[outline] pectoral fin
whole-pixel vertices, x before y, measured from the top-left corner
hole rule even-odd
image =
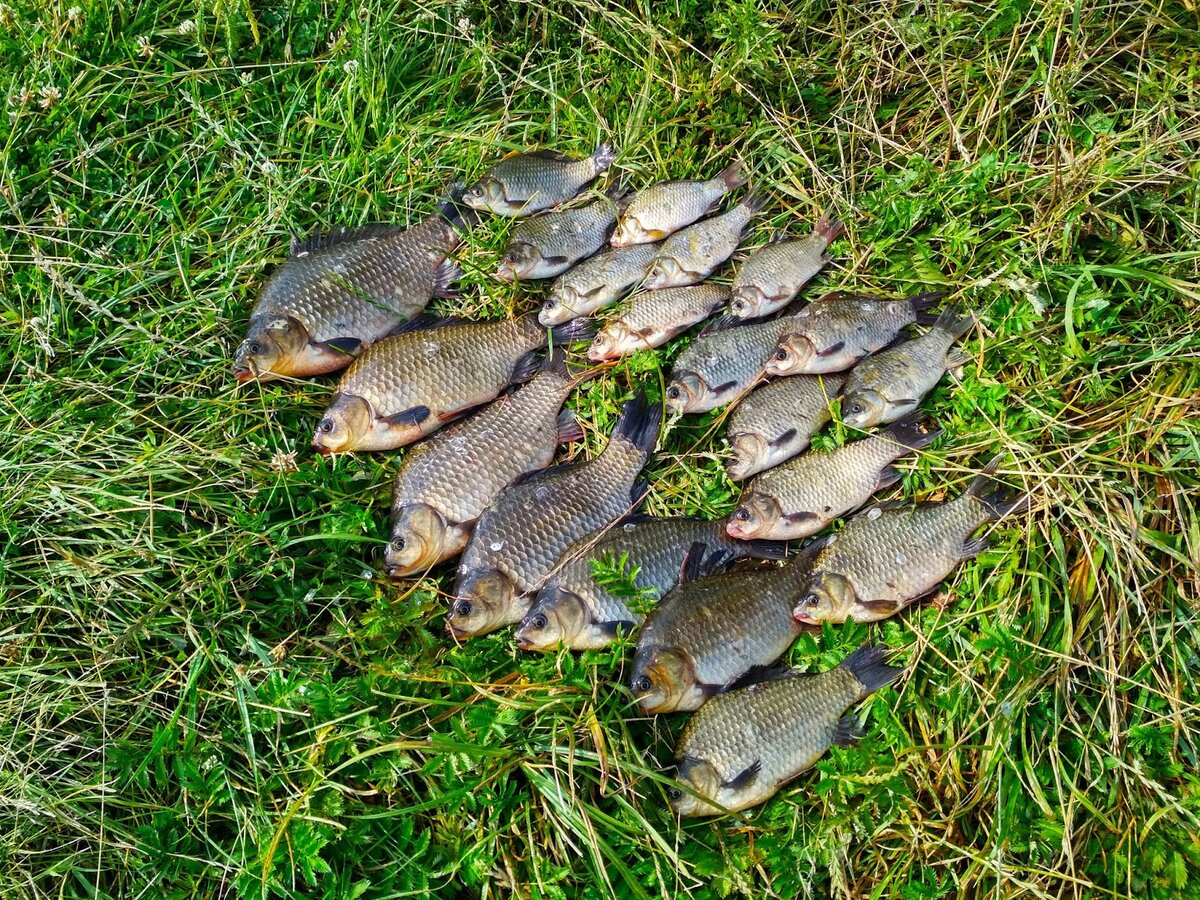
[[[355,337],[340,337],[322,342],[316,342],[312,345],[334,354],[356,355],[364,346],[364,341]]]
[[[762,769],[762,764],[761,760],[755,760],[754,762],[731,779],[723,783],[722,787],[729,790],[737,792],[744,790],[750,787],[755,781]]]
[[[431,410],[426,406],[417,406],[388,416],[380,417],[379,421],[391,426],[402,425],[418,425],[430,418]]]
[[[833,345],[817,352],[817,355],[821,357],[826,357],[831,356],[841,351],[845,348],[845,341],[840,341]]]

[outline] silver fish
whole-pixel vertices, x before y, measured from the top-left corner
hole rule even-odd
[[[753,253],[734,276],[730,309],[731,315],[738,318],[755,318],[765,316],[784,308],[796,297],[802,287],[818,273],[831,260],[826,248],[843,232],[843,224],[836,219],[827,215],[820,218],[810,236],[795,240],[780,240],[769,244]]]
[[[594,361],[613,360],[642,350],[657,348],[695,324],[703,320],[724,306],[729,299],[729,288],[723,285],[703,283],[695,286],[642,292],[632,296],[621,311],[605,325],[593,340],[587,356]]]
[[[764,364],[774,350],[782,333],[788,326],[788,317],[741,325],[729,317],[721,317],[716,320],[683,351],[673,365],[670,384],[666,392],[667,408],[674,413],[698,413],[724,406],[748,389],[760,378]]]
[[[474,209],[508,217],[525,216],[556,206],[572,198],[585,186],[610,167],[617,153],[609,143],[601,144],[588,158],[576,159],[546,149],[516,154],[500,161],[463,194],[463,202]]]
[[[659,244],[641,244],[630,247],[608,250],[587,259],[558,277],[551,286],[539,315],[539,321],[546,326],[564,324],[576,318],[590,315],[599,309],[619,299],[642,282],[659,250]]]
[[[624,213],[611,242],[615,248],[659,241],[712,212],[725,194],[747,183],[747,175],[736,161],[710,180],[680,180],[661,182],[637,194]]]
[[[565,272],[578,261],[593,254],[603,246],[616,219],[621,188],[585,206],[553,210],[517,223],[510,233],[506,249],[497,273],[498,278],[509,281],[553,278]]]
[[[690,226],[666,239],[644,283],[647,290],[692,285],[704,280],[734,253],[749,222],[766,201],[765,195],[751,194],[725,213]]]
[[[808,446],[813,435],[832,418],[831,401],[839,395],[844,378],[837,374],[822,376],[794,376],[777,380],[754,390],[735,408],[728,419],[727,437],[732,453],[726,465],[730,479],[742,480],[779,464],[801,452]]]

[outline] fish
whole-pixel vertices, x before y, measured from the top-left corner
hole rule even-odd
[[[448,255],[461,244],[460,229],[470,228],[478,221],[475,212],[461,205],[461,185],[454,185],[434,216],[411,228],[380,225],[315,234],[306,240],[292,239],[290,257],[274,271],[253,308],[246,337],[235,353],[234,374],[239,382],[320,375],[344,369],[367,348],[422,311],[433,297],[451,295],[450,284],[462,274]]]
[[[448,632],[456,639],[478,636],[521,621],[529,609],[534,595],[553,570],[565,550],[575,541],[635,511],[647,490],[638,478],[656,443],[662,418],[661,406],[651,405],[640,391],[625,405],[606,449],[591,461],[554,466],[507,487],[480,517],[460,563],[447,623]]]
[[[730,294],[727,286],[708,283],[693,286],[635,293],[616,316],[609,320],[593,340],[587,355],[593,361],[614,360],[641,350],[657,348],[692,326],[713,314],[728,302]]]
[[[575,318],[586,316],[619,299],[642,282],[659,250],[659,244],[642,244],[624,248],[618,248],[607,250],[585,260],[561,275],[552,283],[539,314],[539,321],[546,326],[564,324]]]
[[[928,447],[943,433],[926,414],[917,412],[898,421],[881,433],[850,442],[829,453],[809,452],[762,473],[751,481],[730,517],[727,529],[731,536],[744,539],[794,540],[816,534],[837,518],[862,506],[875,492],[899,483],[900,473],[890,464],[901,456]]]
[[[831,746],[851,747],[864,733],[856,715],[847,710],[904,673],[902,668],[888,665],[886,648],[864,645],[847,656],[838,667],[823,672],[806,674],[788,670],[713,698],[690,719],[678,741],[675,754],[678,787],[667,788],[672,810],[680,817],[709,816],[744,810],[764,803],[782,787],[813,766]]]
[[[692,517],[652,518],[646,516],[580,538],[564,553],[557,573],[542,587],[516,633],[520,649],[550,651],[562,647],[577,650],[606,648],[622,633],[629,633],[641,623],[642,615],[630,609],[627,600],[595,581],[593,562],[606,559],[614,565],[627,558],[633,584],[640,590],[653,590],[660,596],[677,585],[683,564],[690,553],[710,554],[721,550],[732,559],[747,557],[780,560],[786,553],[789,545],[776,542],[741,542],[728,537],[723,521],[707,521]]]
[[[495,164],[482,178],[463,193],[462,201],[474,209],[505,217],[527,216],[558,205],[576,196],[584,187],[609,168],[615,159],[617,153],[611,144],[602,143],[590,156],[578,159],[547,150],[538,150],[512,155]]]
[[[777,240],[752,253],[734,276],[730,312],[735,318],[757,318],[771,314],[787,306],[797,295],[802,287],[831,261],[826,249],[842,234],[844,227],[836,218],[826,215],[818,220],[811,235],[795,240]]]
[[[792,615],[793,606],[808,577],[816,544],[812,544],[782,566],[749,572],[732,572],[682,581],[662,599],[641,628],[628,685],[643,712],[651,713],[696,710],[711,696],[726,689],[755,668],[771,665],[788,650],[801,628]]]
[[[523,386],[498,399],[478,413],[432,436],[406,455],[394,479],[390,539],[384,555],[389,576],[399,578],[421,572],[462,552],[476,520],[504,487],[525,474],[550,466],[558,444],[581,440],[584,435],[572,411],[561,408],[576,383],[569,375],[563,350],[557,347],[534,377]]]
[[[623,214],[611,242],[614,247],[624,247],[660,241],[715,210],[726,193],[747,183],[748,177],[739,162],[735,162],[709,180],[672,180],[658,183],[637,194]]]
[[[804,624],[839,623],[850,619],[868,623],[890,617],[933,590],[962,562],[981,554],[989,545],[987,537],[972,537],[981,527],[1027,508],[1029,495],[1016,494],[993,480],[1000,458],[990,462],[962,495],[948,502],[911,504],[905,501],[876,505],[850,520],[814,558],[813,571],[792,613],[796,619]]]
[[[813,435],[832,418],[831,401],[839,395],[844,378],[838,374],[821,376],[794,376],[777,380],[755,389],[733,410],[728,419],[727,434],[731,455],[726,462],[727,473],[732,480],[743,480],[789,459],[806,449]]]
[[[553,210],[518,222],[510,232],[507,245],[497,273],[498,278],[509,281],[553,278],[567,271],[578,261],[595,253],[604,245],[616,219],[622,188],[618,186],[603,197],[587,205]]]
[[[958,318],[959,308],[954,306],[943,311],[929,332],[904,342],[861,363],[851,371],[844,386],[844,394],[841,404],[842,421],[849,427],[865,429],[896,420],[916,407],[927,393],[936,386],[944,372],[964,365],[970,358],[952,345],[972,327],[974,320],[970,317]]]
[[[674,414],[705,412],[726,405],[752,386],[761,376],[764,364],[777,345],[779,337],[788,326],[786,318],[771,319],[744,325],[730,317],[724,316],[715,320],[682,352],[673,365],[670,382],[666,392],[667,407]]]
[[[939,293],[928,293],[900,300],[887,300],[836,292],[816,300],[789,319],[790,328],[781,336],[777,347],[764,368],[768,375],[821,374],[846,371],[866,357],[893,342],[905,326],[923,320],[925,310],[943,295]]]
[[[643,283],[646,289],[655,289],[686,286],[699,283],[709,276],[734,253],[749,222],[766,201],[765,194],[751,194],[726,212],[690,226],[672,235],[665,240]]]
[[[473,408],[496,398],[506,387],[529,379],[540,367],[540,352],[550,340],[554,345],[591,337],[592,329],[585,319],[548,330],[539,325],[534,314],[513,319],[479,322],[418,323],[409,330],[373,345],[344,373],[313,437],[313,447],[324,455],[355,450],[384,450],[398,448],[424,437]]]

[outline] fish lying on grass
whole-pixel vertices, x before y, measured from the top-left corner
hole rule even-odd
[[[497,273],[498,278],[509,281],[553,278],[565,272],[580,260],[592,255],[604,245],[616,219],[621,188],[616,188],[606,196],[584,206],[553,210],[517,223],[510,233],[507,245]]]
[[[875,691],[895,680],[904,670],[886,664],[886,649],[863,645],[831,670],[811,675],[788,671],[713,698],[691,718],[679,739],[676,747],[677,780],[686,790],[671,788],[667,790],[672,808],[680,817],[707,816],[743,810],[764,803],[784,785],[814,765],[832,745],[848,747],[863,735],[857,716],[845,711]]]
[[[657,348],[695,324],[707,318],[725,305],[730,297],[729,288],[723,285],[705,283],[693,286],[641,292],[632,296],[614,318],[610,319],[593,340],[587,355],[593,361],[614,360],[641,350]]]
[[[558,205],[576,196],[585,186],[610,167],[616,155],[612,146],[606,143],[601,145],[589,156],[578,160],[546,149],[515,154],[497,163],[476,183],[463,193],[462,201],[474,209],[508,217],[526,216]]]
[[[461,552],[477,519],[503,488],[526,473],[544,468],[552,462],[557,444],[582,439],[582,432],[572,412],[560,408],[575,385],[566,368],[564,351],[557,348],[538,374],[524,386],[500,398],[475,415],[436,434],[407,453],[394,480],[391,537],[384,556],[390,577],[401,577],[425,570]]]
[[[732,453],[726,464],[729,477],[734,480],[741,480],[777,465],[801,452],[808,446],[813,435],[833,417],[829,403],[838,396],[844,379],[842,375],[832,374],[823,376],[795,376],[777,380],[754,390],[731,412],[727,427],[727,437]]]
[[[709,180],[677,180],[658,183],[637,194],[624,213],[611,241],[614,248],[659,241],[712,212],[728,192],[746,184],[747,177],[739,163],[735,162]]]
[[[917,412],[893,424],[885,432],[848,443],[829,453],[810,452],[762,473],[751,481],[729,520],[728,531],[735,538],[793,540],[816,534],[836,519],[862,505],[875,493],[898,482],[901,474],[890,465],[899,457],[930,446],[942,433],[924,413]]]
[[[697,709],[713,694],[723,691],[752,669],[773,664],[790,646],[801,628],[791,614],[797,595],[808,579],[815,545],[811,545],[782,567],[684,580],[662,600],[643,625],[634,657],[630,686],[642,710],[648,714]]]
[[[468,410],[494,399],[509,385],[527,380],[540,366],[539,352],[547,345],[547,332],[532,314],[514,319],[417,327],[374,344],[343,375],[332,400],[316,430],[312,444],[320,453],[396,449],[426,436]],[[550,330],[550,340],[555,344],[591,337],[591,324],[581,320]]]
[[[753,194],[746,197],[725,213],[692,225],[666,238],[643,285],[648,289],[688,286],[703,281],[734,253],[749,222],[766,201],[765,195]]]
[[[658,244],[642,244],[635,246],[608,250],[587,259],[558,277],[552,284],[539,314],[539,321],[546,326],[564,324],[575,318],[586,316],[619,299],[642,282],[659,250]]]
[[[969,358],[951,345],[971,328],[974,320],[970,317],[958,318],[958,307],[951,307],[941,314],[931,330],[919,337],[902,343],[861,363],[852,370],[845,383],[841,411],[843,423],[851,427],[864,429],[896,420],[916,407],[924,396],[936,386],[944,372],[964,365]]]
[[[818,374],[846,371],[867,356],[892,343],[904,327],[918,321],[929,306],[943,295],[939,293],[928,293],[901,300],[881,300],[862,296],[837,293],[815,301],[789,319],[789,328],[783,335],[765,368],[769,375]]]
[[[730,312],[736,318],[755,318],[768,315],[785,307],[796,297],[802,287],[818,273],[831,260],[826,248],[844,231],[842,223],[828,215],[821,218],[809,236],[794,240],[778,240],[754,252],[736,273],[733,282]]]
[[[727,316],[716,320],[687,347],[675,361],[666,395],[667,407],[674,413],[696,413],[711,410],[730,403],[760,378],[764,364],[774,350],[780,335],[789,326],[786,317],[742,325]]]
[[[992,461],[961,496],[948,502],[915,504],[902,501],[872,507],[848,522],[831,543],[815,556],[812,574],[793,612],[798,621],[808,624],[852,620],[866,622],[888,618],[929,593],[963,561],[978,555],[989,546],[986,537],[971,537],[982,526],[1026,507],[1028,495],[1017,495],[992,480],[999,458]]]
[[[413,228],[381,226],[339,230],[303,241],[293,239],[290,257],[272,274],[252,312],[246,338],[236,352],[234,371],[238,381],[312,376],[336,371],[349,365],[359,353],[423,310],[433,296],[446,294],[460,270],[446,256],[462,242],[456,228],[473,226],[477,215],[459,204],[461,187],[455,186],[436,214]]]
[[[603,648],[614,642],[620,632],[631,632],[642,620],[642,616],[629,608],[628,599],[597,583],[592,564],[599,559],[615,564],[627,556],[634,586],[640,590],[653,589],[660,596],[678,584],[681,568],[689,553],[708,554],[722,550],[732,558],[748,557],[782,559],[789,545],[775,542],[741,542],[727,536],[723,521],[706,521],[689,517],[646,518],[621,524],[578,540],[563,555],[559,570],[541,590],[516,635],[521,649],[550,651],[562,647],[578,650]]]
[[[646,488],[637,479],[653,449],[661,422],[661,406],[651,406],[640,392],[626,404],[607,447],[594,460],[551,467],[505,489],[480,517],[460,564],[447,626],[456,639],[477,636],[520,621],[528,611],[535,591],[541,587],[568,546],[577,540],[630,513],[640,503]]]

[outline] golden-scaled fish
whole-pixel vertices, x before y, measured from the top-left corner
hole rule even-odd
[[[814,559],[813,572],[793,612],[798,621],[810,624],[853,620],[867,622],[889,617],[932,591],[963,561],[976,556],[989,546],[985,537],[972,537],[980,527],[1026,507],[1028,495],[1018,495],[992,480],[999,459],[993,460],[962,495],[949,502],[915,504],[899,501],[872,507],[851,520]]]
[[[342,377],[331,402],[316,429],[312,445],[321,453],[392,449],[414,442],[473,408],[496,398],[507,386],[527,380],[541,366],[538,354],[550,339],[555,345],[591,336],[591,327],[584,319],[547,331],[532,314],[514,319],[417,327],[371,346]]]
[[[780,379],[755,389],[733,410],[728,420],[727,437],[732,453],[726,464],[729,477],[734,480],[741,480],[777,465],[801,452],[808,446],[813,435],[833,417],[829,403],[839,395],[844,376],[834,374],[822,376],[796,376]]]
[[[616,219],[621,188],[617,186],[607,195],[587,205],[553,210],[517,223],[510,232],[507,245],[496,276],[507,281],[553,278],[565,272],[580,260],[593,254],[604,245]]]
[[[447,626],[456,639],[477,636],[520,621],[529,610],[533,594],[551,574],[566,548],[577,540],[630,513],[640,503],[646,488],[637,480],[654,447],[661,422],[661,407],[650,405],[640,392],[626,404],[607,447],[595,460],[552,467],[506,488],[480,517],[460,564]]]
[[[867,356],[892,343],[904,327],[920,320],[926,308],[941,297],[941,293],[931,293],[900,300],[883,300],[857,295],[837,293],[821,297],[788,319],[789,328],[785,331],[765,368],[769,375],[817,374],[846,371]]]
[[[476,213],[459,205],[461,186],[455,186],[436,214],[413,228],[381,226],[339,230],[303,241],[293,239],[290,258],[273,272],[252,312],[246,338],[237,350],[233,370],[238,381],[312,376],[336,371],[349,365],[359,353],[423,310],[433,296],[446,294],[460,271],[446,256],[462,242],[456,228],[475,224]]]
[[[950,307],[942,313],[930,331],[862,362],[851,371],[845,384],[841,410],[842,420],[847,426],[863,429],[894,421],[917,407],[923,397],[935,387],[944,372],[964,365],[969,358],[951,345],[970,329],[975,321],[969,317],[958,319],[958,307]]]
[[[813,535],[841,516],[861,506],[876,492],[899,482],[900,473],[890,465],[900,456],[928,447],[943,433],[925,414],[917,412],[891,425],[882,433],[848,443],[829,453],[810,452],[785,462],[756,476],[750,483],[729,520],[727,530],[731,536],[746,539],[794,540]]]
[[[587,259],[558,277],[552,284],[539,314],[539,321],[546,326],[563,324],[575,318],[590,315],[597,310],[619,299],[642,282],[659,250],[658,244],[643,244],[635,246],[608,250]]]
[[[753,669],[773,664],[790,646],[801,628],[792,616],[792,607],[809,575],[813,552],[813,544],[781,567],[716,575],[683,581],[651,612],[641,630],[629,684],[643,712],[656,713],[697,709],[713,694],[724,690]]]
[[[594,361],[614,360],[641,350],[657,348],[693,325],[707,318],[725,305],[730,295],[728,286],[704,283],[694,286],[641,292],[630,297],[623,307],[596,335],[588,351],[588,357]]]
[[[610,167],[616,156],[614,148],[608,143],[601,144],[590,156],[578,160],[546,149],[512,155],[498,162],[476,183],[463,193],[462,201],[474,209],[508,217],[526,216],[558,205],[576,196],[585,186]]]
[[[780,310],[794,299],[802,287],[818,273],[831,260],[826,248],[843,232],[843,224],[836,219],[827,215],[820,218],[810,236],[794,240],[780,239],[763,247],[752,254],[734,276],[730,312],[736,318],[758,318]]]
[[[548,651],[563,647],[578,650],[602,648],[612,643],[621,631],[628,633],[640,623],[643,617],[629,608],[628,600],[596,582],[592,566],[598,560],[617,567],[626,556],[633,583],[640,590],[653,589],[660,596],[678,584],[682,565],[690,552],[707,555],[721,550],[731,558],[748,557],[778,559],[784,556],[788,545],[776,542],[741,542],[727,536],[723,521],[706,521],[689,517],[662,518],[641,518],[605,529],[578,540],[564,554],[558,571],[540,591],[517,632],[517,643],[522,649]]]
[[[614,248],[659,241],[712,212],[728,192],[746,184],[747,177],[739,163],[735,162],[709,180],[677,180],[658,183],[636,195],[624,213],[611,241]]]
[[[391,538],[384,556],[391,577],[401,577],[423,571],[463,550],[476,520],[504,487],[526,473],[544,468],[552,462],[557,444],[582,439],[582,432],[571,410],[560,409],[575,384],[567,371],[564,352],[559,347],[527,385],[501,397],[476,414],[441,431],[407,453],[395,478],[391,511]]]
[[[694,339],[675,361],[666,395],[667,408],[674,413],[698,413],[724,406],[748,389],[760,378],[764,364],[774,350],[780,335],[788,325],[788,317],[741,325],[728,316],[716,320]]]
[[[886,664],[886,649],[863,645],[833,669],[812,675],[789,671],[713,698],[691,718],[679,739],[676,750],[678,788],[667,789],[672,809],[681,817],[716,815],[743,810],[763,803],[786,784],[814,765],[831,745],[850,746],[864,733],[856,716],[845,711],[875,691],[898,678],[904,670]]]
[[[692,285],[704,280],[734,253],[749,222],[766,201],[765,195],[751,194],[723,214],[702,221],[672,235],[665,240],[644,282],[646,289],[656,289]]]

